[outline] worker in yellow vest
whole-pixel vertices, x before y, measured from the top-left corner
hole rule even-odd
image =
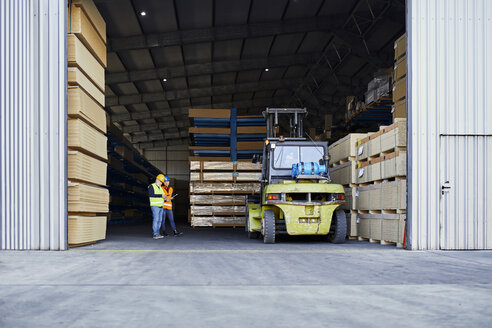
[[[148,188],[148,193],[150,201],[150,205],[153,217],[153,222],[152,226],[153,232],[153,239],[160,239],[164,237],[159,232],[162,222],[163,209],[164,201],[164,193],[162,188],[162,184],[163,184],[165,180],[165,176],[163,174],[159,174],[156,178],[155,183],[151,184]]]
[[[173,192],[173,188],[169,186],[170,184],[170,180],[168,176],[164,176],[164,184],[162,188],[164,195],[163,213],[162,224],[162,235],[167,236],[165,224],[166,222],[166,217],[168,217],[170,223],[173,230],[173,235],[178,237],[182,236],[182,232],[177,231],[173,216],[172,207]]]

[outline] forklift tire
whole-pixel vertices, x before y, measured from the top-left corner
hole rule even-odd
[[[275,243],[275,215],[273,211],[271,210],[266,210],[264,211],[263,224],[263,235],[264,243],[267,244],[271,244]]]
[[[332,243],[338,244],[339,243],[344,243],[346,238],[347,225],[345,212],[339,209],[334,212],[330,229],[330,231],[327,236],[327,240]]]

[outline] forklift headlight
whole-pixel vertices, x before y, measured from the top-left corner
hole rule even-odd
[[[331,196],[332,201],[340,201],[345,200],[345,195],[342,193],[336,193],[332,194],[332,198]]]
[[[280,200],[281,198],[281,194],[267,194],[267,200]]]

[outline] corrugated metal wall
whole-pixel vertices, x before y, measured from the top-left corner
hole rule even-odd
[[[0,198],[1,231],[0,236],[2,249],[25,249],[62,250],[67,248],[66,125],[66,21],[67,3],[62,0],[1,0],[0,5],[0,178],[1,183]]]
[[[408,171],[409,186],[408,195],[408,243],[412,249],[440,249],[440,190],[442,181],[440,181],[440,157],[439,140],[441,135],[458,135],[483,136],[492,134],[492,62],[492,0],[408,0],[407,27],[408,64],[407,83],[409,132],[408,147],[409,152]],[[473,188],[467,196],[474,198],[484,197],[481,191]],[[453,243],[455,248],[459,248],[459,240],[447,241]],[[487,193],[492,193],[492,184],[486,186]],[[471,215],[460,220],[474,220]],[[483,238],[478,233],[472,238]],[[476,165],[491,165],[485,162]],[[455,161],[464,161],[462,157]]]

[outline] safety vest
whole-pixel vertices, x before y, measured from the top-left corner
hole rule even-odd
[[[162,188],[165,198],[170,197],[171,197],[173,192],[173,188],[169,186],[167,192],[164,185]],[[170,201],[165,201],[163,205],[163,208],[166,209],[172,209],[172,202]]]
[[[164,200],[162,197],[163,194],[164,196],[163,190],[155,183],[151,185],[153,187],[155,196],[156,195],[162,195],[159,197],[149,197],[150,201],[150,206],[163,207],[164,201]]]

